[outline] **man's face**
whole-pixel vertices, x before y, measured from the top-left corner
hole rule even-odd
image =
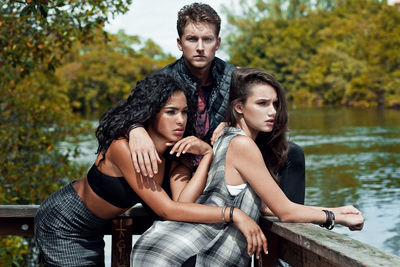
[[[178,48],[183,52],[183,56],[186,64],[191,71],[199,71],[210,67],[213,60],[218,49],[220,45],[221,39],[216,35],[215,30],[215,26],[209,23],[205,22],[189,22],[185,27],[183,32],[182,37],[177,39]]]

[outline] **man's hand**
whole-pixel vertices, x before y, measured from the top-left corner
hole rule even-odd
[[[227,125],[227,123],[225,122],[221,122],[214,131],[210,141],[211,141],[211,145],[214,145],[217,139],[224,134],[224,129]]]
[[[129,134],[129,145],[131,153],[132,160],[134,167],[138,173],[140,173],[145,176],[153,177],[154,175],[158,173],[158,165],[162,162],[157,152],[153,142],[146,130],[142,127],[138,127],[131,130]]]

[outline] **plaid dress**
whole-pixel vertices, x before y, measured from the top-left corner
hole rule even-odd
[[[131,266],[179,266],[189,258],[196,254],[196,266],[248,266],[250,258],[247,252],[247,242],[245,237],[233,223],[225,224],[221,223],[211,224],[190,223],[167,221],[156,221],[151,228],[146,231],[139,239],[132,250],[131,261]],[[243,130],[231,127],[226,127],[224,136],[220,137],[214,146],[214,158],[209,171],[206,186],[204,191],[197,201],[197,203],[213,206],[232,206],[239,208],[256,221],[259,220],[261,200],[249,185],[236,196],[230,195],[225,182],[225,159],[227,149],[233,137],[244,134]]]

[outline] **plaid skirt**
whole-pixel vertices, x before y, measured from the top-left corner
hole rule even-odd
[[[73,187],[73,181],[71,183],[49,196],[40,206],[34,219],[34,228],[36,243],[39,249],[41,259],[46,266],[104,266],[104,232],[109,221],[100,218],[90,212],[82,201]]]

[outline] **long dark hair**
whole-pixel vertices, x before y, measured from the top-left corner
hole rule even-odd
[[[279,178],[277,174],[280,168],[282,168],[285,162],[288,150],[288,143],[286,137],[286,133],[288,130],[288,117],[287,106],[284,93],[284,90],[278,81],[270,74],[260,69],[254,68],[241,68],[233,71],[230,87],[230,95],[226,118],[227,125],[235,127],[238,121],[237,115],[234,109],[235,104],[239,102],[244,104],[247,100],[251,93],[250,88],[255,84],[267,84],[271,86],[275,89],[277,96],[277,103],[275,104],[276,114],[274,121],[274,126],[271,132],[259,132],[259,133],[255,141],[262,153],[268,169],[276,181],[279,182]]]
[[[101,153],[104,159],[105,153],[113,141],[122,138],[128,138],[130,127],[137,122],[147,128],[150,122],[166,103],[173,93],[181,91],[185,94],[189,110],[187,124],[184,136],[193,135],[194,131],[193,124],[193,106],[185,84],[168,75],[162,74],[156,74],[145,78],[137,83],[136,87],[132,90],[128,98],[120,102],[102,115],[99,121],[99,125],[96,131],[96,137],[98,141],[98,145],[97,154]]]

